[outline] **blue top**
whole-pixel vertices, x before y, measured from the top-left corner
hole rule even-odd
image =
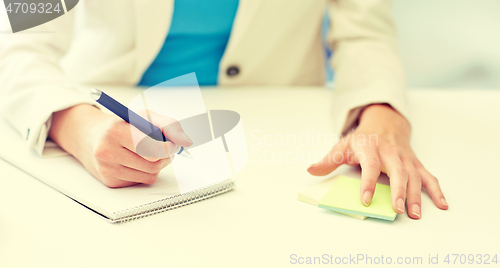
[[[199,85],[216,85],[218,73],[219,63],[224,53],[230,34],[233,22],[238,6],[238,0],[175,0],[174,9],[170,30],[164,44],[157,57],[143,75],[142,79],[139,83],[140,86],[153,86],[165,81],[188,73],[195,72],[198,80]]]

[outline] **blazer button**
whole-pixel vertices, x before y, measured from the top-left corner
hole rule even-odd
[[[227,75],[230,76],[234,76],[238,75],[240,71],[238,67],[236,66],[229,66],[226,71]]]

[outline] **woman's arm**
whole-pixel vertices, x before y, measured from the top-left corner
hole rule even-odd
[[[28,149],[36,148],[40,154],[43,150],[47,135],[51,123],[52,113],[62,110],[80,103],[92,103],[87,95],[81,94],[63,72],[58,64],[69,49],[72,37],[74,14],[74,10],[58,18],[24,32],[0,34],[0,106],[4,117],[20,134],[27,144]]]
[[[404,213],[406,200],[408,215],[415,219],[421,218],[421,187],[426,188],[437,206],[441,209],[447,209],[448,205],[440,188],[437,179],[426,170],[414,154],[410,146],[410,137],[411,129],[408,119],[408,110],[406,101],[404,75],[401,63],[397,55],[395,29],[391,14],[391,0],[353,0],[349,1],[333,0],[330,3],[330,15],[332,19],[330,37],[334,52],[332,63],[335,73],[335,88],[334,111],[337,131],[345,135],[352,129],[355,129],[341,140],[322,161],[311,166],[308,170],[312,175],[326,175],[342,164],[360,164],[362,169],[362,177],[360,193],[360,199],[366,206],[370,204],[380,172],[387,173],[390,179],[392,207],[398,213]],[[358,142],[361,138],[371,142],[367,143]]]
[[[397,51],[396,29],[391,15],[392,9],[391,0],[330,0],[330,6],[331,28],[329,34],[328,39],[333,49],[332,66],[335,72],[333,108],[335,117],[335,130],[343,135],[356,126],[357,120],[364,106],[375,103],[388,103],[404,117],[409,119],[409,111],[406,99],[406,87],[404,73]]]
[[[88,171],[108,187],[122,187],[140,183],[154,183],[160,170],[170,163],[170,152],[177,151],[173,142],[161,143],[161,149],[167,153],[155,158],[143,157],[136,153],[132,138],[134,130],[129,124],[115,116],[105,114],[95,107],[87,92],[79,92],[76,86],[68,79],[58,64],[70,47],[71,42],[74,10],[69,13],[52,21],[32,29],[32,33],[23,32],[0,35],[0,104],[4,118],[25,138],[29,150],[36,148],[41,155],[48,136],[55,141],[59,146],[79,160]],[[176,126],[170,119],[155,115],[155,122],[164,123],[158,127],[171,126],[162,129],[167,137],[178,145],[189,146],[193,143],[183,135],[182,128]]]

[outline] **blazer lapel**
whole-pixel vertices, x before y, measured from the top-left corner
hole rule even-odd
[[[174,6],[174,0],[135,0],[134,3],[135,7],[136,25],[136,37],[135,41],[136,47],[136,67],[134,73],[134,80],[138,82],[146,70],[154,60],[162,47],[166,38],[171,23]]]
[[[236,16],[232,28],[230,37],[224,55],[229,54],[237,47],[242,40],[249,28],[252,24],[252,20],[257,13],[263,1],[264,0],[239,0],[239,4]]]

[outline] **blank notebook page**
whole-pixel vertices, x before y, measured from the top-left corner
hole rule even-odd
[[[0,157],[62,193],[111,219],[120,217],[119,213],[128,210],[127,214],[144,211],[152,203],[180,194],[173,170],[170,166],[162,170],[157,181],[151,185],[142,184],[130,187],[113,189],[107,187],[95,178],[73,157],[69,155],[51,158],[42,158],[33,151],[27,151],[25,142],[4,120],[0,118]]]

